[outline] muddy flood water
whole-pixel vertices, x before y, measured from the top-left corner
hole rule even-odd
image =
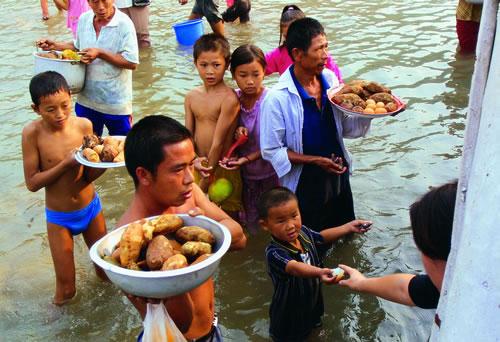
[[[378,1],[303,0],[297,3],[307,14],[320,20],[325,27],[332,53],[346,80],[363,78],[378,81],[388,86],[409,105],[399,116],[374,119],[368,137],[345,141],[354,157],[354,172],[351,178],[357,217],[374,220],[374,228],[365,235],[339,241],[325,262],[333,268],[340,262],[354,266],[371,276],[400,272],[419,273],[424,269],[412,240],[408,214],[408,206],[431,186],[457,178],[460,161],[469,91],[474,59],[456,54],[455,15],[456,1],[426,1],[422,0]],[[132,306],[115,286],[97,280],[82,237],[76,238],[77,297],[68,306],[57,308],[50,304],[55,286],[54,272],[46,235],[43,191],[31,194],[24,185],[21,151],[21,132],[24,125],[37,117],[30,109],[28,84],[33,72],[34,40],[45,36],[67,41],[71,37],[65,26],[65,19],[50,2],[51,20],[42,23],[39,1],[4,0],[0,17],[0,49],[5,52],[0,62],[0,111],[2,119],[0,149],[0,177],[2,181],[0,247],[0,341],[133,341],[141,329],[141,321]],[[150,26],[154,48],[141,52],[141,63],[134,75],[134,103],[135,121],[149,114],[166,114],[183,122],[183,99],[187,91],[200,83],[192,62],[191,49],[178,47],[171,26],[188,16],[193,0],[183,8],[175,1],[152,1]],[[226,254],[216,275],[216,308],[226,341],[268,341],[268,313],[272,292],[272,285],[265,268],[264,249],[269,237],[265,232],[250,236],[245,251]],[[324,288],[326,312],[323,327],[312,336],[311,341],[422,341],[428,338],[433,311],[409,308],[365,295],[355,294],[336,286]],[[278,45],[280,9],[290,1],[252,0],[251,23],[227,25],[226,31],[233,49],[243,43],[252,42],[267,51]],[[128,204],[134,187],[124,168],[110,170],[96,182],[110,231]],[[266,85],[272,86],[278,77],[266,78]],[[227,73],[227,81],[234,85]]]

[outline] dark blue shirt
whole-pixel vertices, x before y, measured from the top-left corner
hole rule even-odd
[[[314,327],[318,325],[324,312],[323,299],[321,289],[321,281],[317,278],[301,278],[286,273],[285,269],[288,262],[294,260],[307,263],[319,267],[323,266],[319,259],[316,247],[324,244],[324,239],[320,234],[303,226],[298,238],[304,251],[299,250],[290,244],[273,238],[271,242],[266,249],[266,258],[269,274],[273,282],[274,290],[270,308],[270,334],[275,341],[304,341]]]
[[[291,69],[291,75],[302,101],[304,112],[304,121],[302,130],[303,146],[303,154],[308,155],[312,155],[326,157],[330,158],[332,154],[343,157],[343,153],[338,139],[338,135],[333,114],[332,106],[327,95],[327,90],[330,86],[322,74],[318,75],[321,85],[321,108],[318,108],[316,99],[308,94],[296,78],[294,71],[294,67],[292,64]]]

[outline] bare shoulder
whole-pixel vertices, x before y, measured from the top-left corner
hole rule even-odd
[[[74,118],[76,126],[84,133],[82,134],[88,134],[92,133],[93,129],[92,123],[89,119],[85,118],[77,117],[75,116]]]
[[[225,94],[224,102],[228,104],[226,105],[239,105],[239,99],[235,91],[231,87],[227,86],[227,87],[225,90]]]
[[[23,128],[22,133],[23,138],[27,138],[29,139],[35,137],[38,133],[40,129],[41,124],[41,120],[39,119],[29,123]]]

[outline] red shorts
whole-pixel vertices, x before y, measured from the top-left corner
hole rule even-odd
[[[456,22],[456,30],[459,42],[460,51],[466,53],[471,53],[475,52],[480,24],[478,22],[461,20],[457,19]]]

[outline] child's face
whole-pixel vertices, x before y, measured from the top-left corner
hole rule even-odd
[[[226,68],[226,63],[223,54],[219,51],[203,51],[198,57],[195,64],[201,79],[203,80],[205,86],[212,86],[216,85],[221,82],[222,82]]]
[[[266,219],[260,220],[260,223],[264,229],[270,232],[276,239],[287,242],[292,243],[296,241],[302,226],[302,223],[297,201],[295,200],[290,200],[283,203],[278,206],[270,208]]]
[[[40,99],[40,104],[37,106],[33,104],[32,107],[35,112],[41,116],[44,121],[52,127],[58,129],[63,128],[68,119],[71,114],[72,106],[70,94],[69,94],[63,90],[61,90],[56,93],[42,97]]]
[[[257,93],[261,90],[264,77],[264,70],[261,64],[256,60],[255,60],[250,63],[241,65],[236,68],[234,72],[233,76],[238,86],[244,94],[249,95],[253,95]]]

